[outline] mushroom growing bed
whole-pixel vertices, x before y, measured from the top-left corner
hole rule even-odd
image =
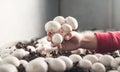
[[[72,31],[77,29],[78,25],[77,20],[74,18],[69,16],[65,18],[61,16],[58,16],[53,19],[53,20],[46,23],[45,25],[45,29],[47,33],[51,32],[52,42],[50,42],[47,40],[47,36],[40,38],[34,39],[30,41],[20,41],[8,47],[8,45],[4,46],[6,48],[0,48],[0,72],[120,72],[120,58],[119,51],[116,51],[112,53],[108,53],[104,54],[95,53],[95,51],[91,51],[79,48],[78,50],[70,51],[62,51],[60,50],[56,47],[52,47],[51,45],[52,43],[57,44],[59,44],[63,42],[64,40],[64,36],[68,33]]]
[[[3,72],[120,72],[120,58],[118,52],[104,54],[100,54],[93,52],[95,51],[90,51],[86,50],[83,54],[82,50],[77,51],[77,50],[73,52],[74,51],[61,51],[56,48],[52,48],[51,46],[51,42],[49,42],[47,41],[47,37],[44,37],[44,38],[32,40],[29,42],[23,41],[25,42],[19,42],[14,45],[3,49],[1,47],[0,54],[0,71]]]

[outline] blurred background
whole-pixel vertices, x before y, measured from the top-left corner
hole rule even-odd
[[[55,17],[60,15],[65,17],[70,16],[72,16],[76,18],[79,24],[79,26],[78,30],[80,31],[97,29],[100,30],[120,30],[120,0],[0,0],[0,46],[1,46],[7,43],[23,40],[29,40],[33,38],[42,37],[46,36],[46,32],[45,31],[44,26],[46,22],[51,20]]]

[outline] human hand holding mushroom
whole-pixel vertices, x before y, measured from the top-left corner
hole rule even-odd
[[[45,29],[48,35],[48,40],[52,42],[53,44],[53,46],[59,46],[57,47],[61,48],[61,44],[64,44],[64,41],[66,44],[66,40],[67,41],[69,42],[68,43],[72,44],[76,44],[77,47],[79,47],[79,40],[81,40],[77,38],[80,38],[79,35],[76,34],[78,33],[72,30],[76,30],[78,28],[78,24],[77,20],[73,17],[69,16],[65,18],[61,16],[58,16],[54,18],[53,21],[48,21],[45,25]],[[69,50],[67,48],[64,49]],[[67,40],[71,40],[72,41],[70,41]],[[74,39],[71,39],[72,38]]]

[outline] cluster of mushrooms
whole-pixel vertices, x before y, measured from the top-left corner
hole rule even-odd
[[[73,17],[69,16],[65,18],[62,16],[58,16],[56,17],[52,20],[47,22],[45,25],[45,29],[47,33],[51,33],[52,35],[52,42],[55,44],[59,44],[63,42],[64,38],[65,35],[73,30],[76,30],[78,28],[78,24],[77,20]]]
[[[73,30],[77,29],[78,25],[77,21],[75,18],[71,17],[70,16],[65,18],[61,16],[58,16],[54,18],[53,21],[50,21],[45,24],[45,28],[47,32],[51,32],[52,34],[52,43],[51,42],[47,41],[47,36],[43,37],[44,38],[39,38],[29,41],[21,41],[16,43],[16,44],[9,47],[4,48],[0,48],[0,72],[120,72],[120,60],[119,51],[116,51],[112,53],[102,54],[96,53],[93,51],[83,50],[85,49],[80,49],[72,51],[61,51],[56,47],[54,48],[50,45],[53,43],[56,44],[62,43],[62,42],[64,39],[64,35]]]

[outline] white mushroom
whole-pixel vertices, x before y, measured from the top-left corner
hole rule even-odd
[[[99,58],[99,62],[106,66],[110,66],[111,62],[114,58],[112,56],[108,55],[103,55],[103,56]]]
[[[20,61],[18,60],[19,59],[13,56],[9,56],[11,55],[8,56],[4,58],[3,57],[2,63],[5,64],[11,64],[17,67],[20,65]]]
[[[36,52],[36,51],[35,47],[31,46],[27,46],[27,50],[30,50],[32,52]]]
[[[61,24],[56,21],[49,21],[45,24],[45,28],[46,32],[49,32],[54,33],[59,31],[61,27]]]
[[[73,54],[68,57],[74,62],[72,63],[80,62],[78,61],[82,60],[82,57],[80,55],[76,54]]]
[[[117,69],[120,65],[120,58],[119,57],[115,58],[115,59],[111,61],[111,66],[113,69]]]
[[[26,54],[26,51],[23,49],[18,49],[11,54],[12,55],[18,58],[19,59],[23,58]]]
[[[28,62],[25,60],[20,60],[20,64],[22,64],[25,68],[27,66]]]
[[[94,63],[92,66],[92,72],[106,72],[106,70],[105,66],[101,63]]]
[[[48,62],[49,68],[53,71],[57,72],[61,72],[65,71],[66,67],[66,66],[65,62],[61,59],[60,58],[56,58],[54,59],[50,59]]]
[[[119,72],[120,72],[120,65],[117,69]]]
[[[87,55],[82,58],[85,59],[86,59],[92,62],[92,64],[98,61],[98,58],[94,55]]]
[[[103,56],[102,54],[96,53],[97,54],[93,54],[98,58],[99,58]]]
[[[58,34],[60,33],[55,33],[52,37],[52,41],[54,44],[58,44],[62,43],[63,39],[62,35]]]
[[[73,67],[73,63],[71,59],[66,56],[59,56],[61,57],[57,57],[63,60],[65,62],[67,70]]]
[[[47,72],[48,68],[48,66],[46,62],[43,60],[35,59],[31,61],[27,64],[26,68],[26,72]]]
[[[68,33],[72,31],[72,27],[68,24],[63,24],[61,28],[60,33],[64,36]]]
[[[91,61],[84,59],[86,60],[83,59],[79,61],[78,66],[85,69],[89,69],[93,66],[92,65]]]
[[[3,64],[1,65],[0,66],[0,72],[18,72],[17,68],[13,65],[11,64]]]
[[[60,23],[60,24],[64,24],[65,22],[65,18],[62,16],[57,16],[52,20],[55,21],[56,21]]]
[[[71,25],[72,29],[74,30],[78,28],[78,23],[76,19],[73,17],[70,16],[66,17],[66,23]]]

